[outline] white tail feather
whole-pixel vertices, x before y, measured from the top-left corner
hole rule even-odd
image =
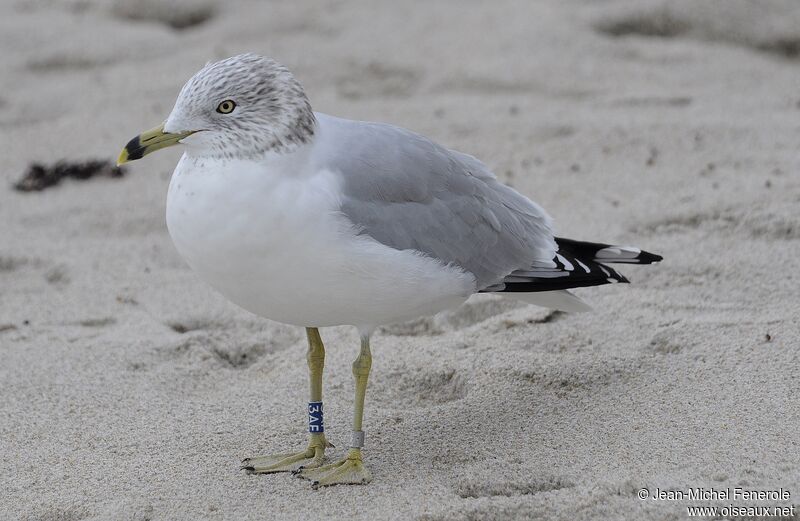
[[[511,292],[499,293],[503,296],[539,306],[566,312],[586,312],[592,310],[591,306],[577,296],[566,290],[560,290],[556,291],[551,291],[524,293],[520,292]]]

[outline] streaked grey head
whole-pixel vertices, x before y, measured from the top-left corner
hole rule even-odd
[[[164,132],[175,133],[189,131],[197,132],[182,140],[193,155],[206,155],[229,158],[243,158],[257,156],[269,151],[280,152],[291,150],[310,141],[314,134],[315,120],[310,104],[301,85],[284,66],[266,57],[250,53],[231,57],[205,66],[184,85],[164,126]]]

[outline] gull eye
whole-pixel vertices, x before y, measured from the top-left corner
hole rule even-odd
[[[236,106],[235,102],[231,100],[225,100],[220,103],[216,109],[217,112],[223,114],[228,114],[232,112]]]

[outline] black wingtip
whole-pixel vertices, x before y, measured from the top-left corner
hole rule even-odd
[[[641,251],[637,258],[640,264],[649,264],[661,262],[664,258],[660,255],[644,251]]]
[[[559,247],[559,252],[569,252],[580,258],[589,258],[601,263],[648,264],[656,263],[663,260],[662,256],[635,248],[583,241],[579,241],[555,236],[555,240]],[[609,249],[615,249],[626,250],[623,252],[618,252],[618,255],[610,254],[599,256],[597,254]],[[634,257],[630,254],[637,249],[639,254]]]

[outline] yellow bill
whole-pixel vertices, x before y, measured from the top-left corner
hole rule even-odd
[[[139,159],[150,153],[160,149],[175,145],[185,138],[194,133],[194,131],[188,131],[177,133],[172,133],[164,132],[164,123],[159,126],[144,132],[130,140],[123,149],[117,161],[118,166],[127,162]]]

